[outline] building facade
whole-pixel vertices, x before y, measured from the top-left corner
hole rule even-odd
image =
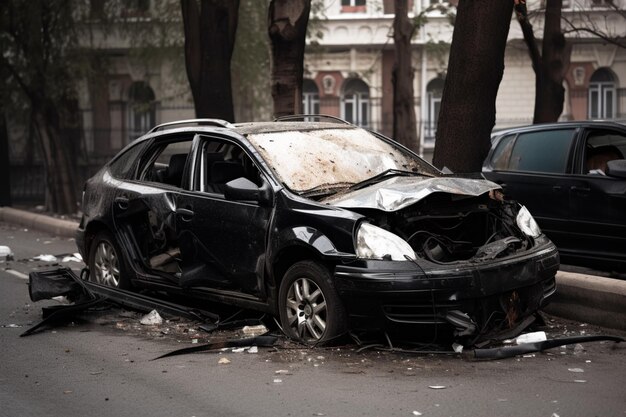
[[[326,18],[323,23],[321,46],[306,55],[305,108],[343,118],[356,124],[379,130],[388,135],[392,134],[393,114],[393,94],[391,76],[394,60],[392,32],[394,14],[393,0],[324,0]],[[565,76],[566,99],[561,120],[599,119],[618,119],[626,117],[626,49],[612,44],[588,33],[576,32],[566,36],[573,45],[570,64]],[[439,111],[453,29],[446,8],[451,6],[438,0],[415,0],[409,2],[411,18],[421,14],[426,16],[426,22],[413,39],[413,54],[415,106],[419,142],[413,147],[428,160],[432,158]],[[497,99],[496,129],[532,123],[535,93],[535,77],[519,25],[513,17],[505,58],[505,69]],[[604,34],[622,41],[626,38],[626,19],[603,0],[565,0],[563,10],[564,20],[583,27],[592,27]],[[537,39],[541,43],[542,15],[539,11],[533,19]],[[529,1],[529,10],[541,10],[542,3]],[[618,0],[616,5],[624,9],[624,0]]]

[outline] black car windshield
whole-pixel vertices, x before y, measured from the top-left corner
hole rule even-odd
[[[270,132],[249,134],[248,138],[286,187],[297,193],[305,193],[310,190],[346,188],[390,170],[396,170],[431,176],[438,174],[436,169],[421,159],[382,140],[365,130],[357,128],[328,128],[311,130]]]

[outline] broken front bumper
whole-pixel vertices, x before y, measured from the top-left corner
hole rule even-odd
[[[411,325],[453,324],[452,315],[467,315],[481,329],[491,322],[497,320],[509,322],[509,326],[513,326],[514,322],[533,313],[546,304],[548,299],[556,290],[555,275],[559,267],[559,256],[555,246],[546,238],[540,237],[532,250],[520,255],[473,264],[469,262],[444,265],[392,261],[362,260],[335,267],[335,285],[348,312],[352,328],[366,330],[402,328]]]

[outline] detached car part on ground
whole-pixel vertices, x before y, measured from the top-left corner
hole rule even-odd
[[[84,185],[83,214],[77,238],[78,249],[89,264],[91,281],[122,288],[146,288],[265,311],[278,316],[285,334],[306,344],[328,341],[350,330],[402,332],[428,339],[449,335],[472,340],[498,330],[511,329],[541,307],[554,292],[559,259],[555,246],[542,234],[528,211],[516,203],[502,200],[499,186],[483,179],[446,176],[407,149],[385,137],[340,121],[281,121],[232,125],[222,121],[205,119],[160,125],[128,146]]]

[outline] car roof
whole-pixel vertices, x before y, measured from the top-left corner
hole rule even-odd
[[[157,126],[131,143],[134,144],[156,137],[184,133],[196,133],[231,132],[245,137],[250,134],[292,131],[322,130],[327,129],[361,129],[360,127],[338,119],[335,121],[328,122],[290,121],[250,122],[232,124],[225,122],[221,125],[211,123],[189,126],[189,123],[195,123],[197,120],[190,120],[177,122],[167,123]]]
[[[624,129],[626,126],[626,120],[584,120],[580,121],[569,121],[550,123],[544,123],[508,128],[492,132],[492,137],[497,137],[516,132],[525,131],[547,130],[557,128],[563,128],[594,127],[610,127]]]

